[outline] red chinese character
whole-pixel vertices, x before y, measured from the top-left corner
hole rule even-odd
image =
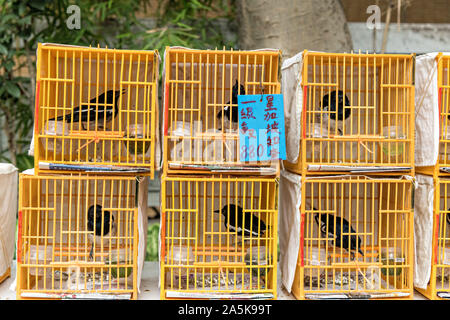
[[[273,160],[275,159],[279,159],[279,149],[277,148],[271,148],[269,151],[271,159]]]
[[[267,139],[267,146],[270,146],[268,147],[272,146],[272,140],[270,136],[268,136]]]
[[[248,107],[246,108],[247,112],[246,115],[247,119],[256,119],[253,113],[253,111],[252,107]]]
[[[248,127],[246,122],[242,122],[241,125],[241,131],[244,135],[247,131],[248,129]]]
[[[277,114],[275,113],[271,113],[267,112],[265,115],[265,116],[264,120],[267,121],[271,120],[272,119],[277,119]]]
[[[251,128],[253,129],[248,129],[249,139],[252,138],[256,139],[256,136],[254,135],[255,133],[255,129]]]

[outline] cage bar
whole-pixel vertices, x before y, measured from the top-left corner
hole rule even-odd
[[[237,95],[252,94],[280,94],[279,69],[280,50],[241,51],[225,50],[192,50],[180,48],[166,48],[165,58],[164,137],[164,169],[166,173],[175,174],[190,172],[209,172],[220,169],[237,174],[268,167],[269,173],[278,174],[278,161],[239,162],[240,147],[239,143]]]
[[[414,55],[356,54],[341,54],[303,51],[302,82],[303,96],[301,100],[301,143],[297,163],[283,162],[289,171],[301,174],[308,172],[319,173],[323,171],[347,172],[352,170],[363,169],[374,172],[375,170],[412,171],[414,156]]]
[[[277,194],[278,184],[274,178],[227,176],[223,175],[205,176],[200,177],[186,176],[162,176],[161,261],[161,299],[193,298],[232,299],[277,299]]]
[[[57,168],[56,172],[64,169],[64,165],[73,165],[70,170],[83,170],[87,167],[96,166],[99,172],[102,166],[117,170],[124,168],[138,170],[141,174],[153,177],[155,162],[155,149],[158,111],[157,104],[157,89],[159,58],[158,51],[121,50],[48,44],[39,43],[37,51],[37,69],[36,102],[34,142],[35,154],[35,169],[44,173],[53,168]]]
[[[355,176],[327,176],[302,178],[301,226],[299,256],[292,290],[296,299],[413,299],[413,215],[412,192],[413,186],[410,180],[398,178]]]
[[[434,197],[433,210],[432,214],[433,220],[432,247],[431,270],[430,280],[426,289],[415,288],[429,299],[437,300],[450,299],[450,177],[441,177],[433,180],[435,188]]]
[[[107,299],[137,299],[138,212],[137,205],[137,186],[135,177],[87,176],[69,174],[61,175],[34,176],[21,174],[19,182],[19,210],[17,252],[17,299],[59,299],[72,298]]]

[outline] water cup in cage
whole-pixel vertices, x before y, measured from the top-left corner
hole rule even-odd
[[[400,162],[404,151],[404,142],[400,141],[391,141],[389,142],[382,142],[382,148],[383,156],[386,162],[395,162],[397,158]],[[387,140],[394,139],[407,139],[403,132],[402,128],[399,126],[387,126],[383,128],[383,138]]]
[[[392,285],[397,282],[397,286],[402,283],[402,279],[406,278],[404,274],[402,278],[402,273],[404,272],[402,266],[406,265],[406,260],[404,254],[403,255],[400,248],[396,249],[392,247],[388,248],[382,248],[379,257],[376,259],[382,263],[381,270],[381,275],[383,280],[387,282],[388,285]]]
[[[191,247],[187,247],[182,245],[169,245],[166,250],[165,264],[170,265],[174,265],[185,266],[192,265],[195,259],[193,251]],[[183,276],[187,274],[187,268],[179,268],[175,272],[179,275]]]
[[[137,157],[141,159],[145,156],[148,156],[151,143],[150,141],[143,141],[144,137],[145,137],[144,133],[144,129],[143,125],[139,124],[133,124],[128,126],[127,140],[124,140],[125,147],[127,148],[129,158],[130,156],[134,161]]]
[[[69,137],[70,133],[70,124],[62,121],[49,120],[44,126],[43,135],[47,137],[41,137],[40,141],[44,149],[49,152],[54,153],[56,157],[62,159],[64,151],[64,160],[69,160],[70,154],[70,141]],[[75,141],[72,146],[72,155],[76,154],[75,153]]]

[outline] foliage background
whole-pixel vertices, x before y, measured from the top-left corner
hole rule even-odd
[[[0,162],[11,162],[21,171],[33,167],[34,159],[27,154],[32,135],[36,70],[36,50],[38,42],[48,42],[87,46],[96,46],[126,49],[157,49],[163,57],[166,46],[182,46],[196,48],[236,47],[236,36],[223,31],[235,28],[234,0],[81,0],[77,1],[61,0],[36,0],[30,1],[8,0],[0,0],[0,158]],[[148,226],[148,240],[146,260],[156,261],[158,257],[158,246],[159,222]],[[80,9],[81,29],[70,30],[65,22],[74,13],[66,9],[75,3]]]

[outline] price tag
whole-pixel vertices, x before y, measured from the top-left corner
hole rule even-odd
[[[239,123],[240,149],[240,154],[239,158],[241,162],[267,161],[274,160],[286,160],[285,132],[285,128],[283,102],[283,96],[280,94],[267,94],[263,95],[260,94],[256,95],[238,95],[238,101]]]

